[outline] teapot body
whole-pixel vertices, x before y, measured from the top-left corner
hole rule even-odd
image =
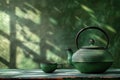
[[[80,72],[85,73],[101,73],[108,69],[112,64],[113,63],[113,59],[110,53],[106,50],[100,49],[102,50],[92,49],[93,50],[89,49],[80,49],[74,53],[72,57],[72,62],[75,68],[79,70]]]

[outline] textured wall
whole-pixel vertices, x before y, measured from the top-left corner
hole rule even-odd
[[[69,47],[73,48],[74,51],[76,51],[76,46],[74,40],[76,34],[81,28],[89,26],[98,26],[105,30],[108,34],[110,38],[110,43],[109,50],[112,54],[114,58],[114,62],[113,67],[120,67],[119,51],[120,51],[119,47],[120,43],[120,27],[119,29],[120,21],[119,23],[120,15],[120,11],[119,7],[120,0],[101,0],[99,1],[93,0],[90,1],[86,0],[37,0],[0,0],[0,67],[3,68],[39,68],[40,61],[41,62],[48,61],[60,63],[65,64],[63,67],[68,67],[67,60],[66,61],[67,56],[65,48]],[[105,38],[103,34],[97,31],[93,30],[94,31],[88,31],[82,34],[79,42],[81,46],[84,45],[88,45],[88,42],[90,38],[95,38],[96,40],[96,44],[101,46],[105,46],[106,42]]]

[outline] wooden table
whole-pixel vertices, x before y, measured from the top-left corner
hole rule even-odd
[[[82,78],[82,79],[85,78],[97,78],[102,79],[100,78],[104,79],[102,78],[106,79],[115,78],[120,78],[120,69],[108,69],[105,73],[99,74],[84,74],[79,72],[78,70],[74,69],[58,69],[53,73],[45,73],[40,69],[0,69],[0,79],[3,79],[1,80],[6,79],[35,79],[44,80],[48,79],[55,80],[60,80],[69,79],[73,80],[73,79],[77,78],[78,80]]]

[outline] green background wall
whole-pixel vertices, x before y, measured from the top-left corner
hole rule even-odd
[[[111,66],[114,68],[119,68],[120,66],[120,21],[120,4],[120,0],[98,0],[100,1],[94,0],[0,0],[0,68],[21,68],[26,69],[39,68],[39,64],[42,62],[50,61],[51,62],[56,62],[60,64],[65,64],[61,67],[65,68],[69,68],[69,66],[67,60],[66,48],[70,47],[71,48],[75,51],[77,50],[76,47],[74,39],[78,31],[83,28],[89,26],[98,26],[103,29],[107,32],[110,38],[110,42],[109,49],[108,49],[112,54],[114,58],[114,64]],[[88,45],[89,39],[94,37],[96,41],[96,45],[103,46],[107,45],[106,44],[106,40],[104,36],[101,32],[94,30],[89,30],[85,32],[84,32],[79,39],[79,46]]]

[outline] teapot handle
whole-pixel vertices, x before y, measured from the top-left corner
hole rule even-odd
[[[86,30],[89,29],[96,29],[102,32],[103,32],[107,39],[107,43],[105,48],[103,49],[107,49],[109,44],[109,38],[106,32],[100,28],[99,27],[91,26],[92,27],[87,27],[80,30],[77,34],[75,40],[76,45],[79,50],[78,41],[78,39],[81,33]]]

